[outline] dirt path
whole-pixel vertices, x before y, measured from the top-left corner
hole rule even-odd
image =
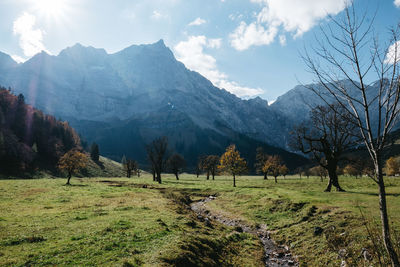
[[[213,196],[209,196],[199,201],[191,203],[191,209],[198,215],[199,219],[209,220],[213,220],[228,226],[235,227],[240,231],[252,234],[257,235],[261,241],[264,247],[265,253],[265,264],[267,267],[288,266],[299,266],[295,259],[291,254],[287,247],[278,246],[270,237],[269,233],[266,229],[266,225],[262,225],[258,228],[253,227],[240,220],[236,220],[225,217],[223,215],[215,213],[211,211],[207,208],[206,203],[211,201],[216,198]]]

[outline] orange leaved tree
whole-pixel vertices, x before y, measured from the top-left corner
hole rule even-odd
[[[217,167],[230,173],[233,177],[233,186],[236,187],[236,175],[244,173],[247,169],[247,165],[245,160],[244,159],[240,157],[240,154],[235,145],[230,145],[226,150],[226,152],[221,156],[220,161],[220,165]]]
[[[72,174],[73,174],[83,168],[85,168],[88,160],[87,156],[83,153],[75,149],[72,149],[63,155],[60,159],[58,163],[58,167],[60,171],[64,171],[67,172],[68,178],[67,183],[65,184],[70,185],[70,181]]]
[[[277,155],[276,155],[269,157],[267,161],[265,163],[263,167],[263,172],[271,174],[274,178],[275,179],[275,183],[277,183],[277,178],[280,174],[281,173],[281,169],[283,165],[281,157]]]

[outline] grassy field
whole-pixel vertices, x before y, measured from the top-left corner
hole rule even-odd
[[[338,250],[345,249],[346,261],[351,265],[365,265],[360,256],[362,247],[372,251],[372,243],[367,234],[360,213],[360,208],[372,224],[379,218],[376,184],[366,178],[360,179],[341,177],[343,187],[347,192],[323,193],[325,183],[316,178],[296,179],[292,177],[280,179],[277,185],[271,180],[264,181],[261,177],[238,177],[236,189],[232,187],[232,179],[228,176],[217,176],[215,181],[205,180],[205,176],[181,175],[179,182],[171,175],[165,175],[163,185],[154,184],[147,173],[140,178],[75,178],[71,180],[73,186],[64,186],[65,179],[9,180],[0,180],[0,266],[52,265],[161,266],[175,265],[180,266],[196,265],[201,266],[262,266],[263,248],[256,237],[216,223],[207,224],[198,219],[188,208],[189,202],[211,194],[218,195],[215,201],[208,203],[210,209],[229,217],[240,218],[253,225],[266,224],[276,242],[288,245],[297,257],[302,266],[339,266]],[[400,231],[400,178],[387,178],[389,209],[394,228]],[[318,236],[314,234],[315,227],[321,227],[324,232]]]

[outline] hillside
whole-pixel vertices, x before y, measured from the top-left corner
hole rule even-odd
[[[71,121],[71,124],[79,130],[84,136],[100,145],[102,154],[117,161],[121,160],[121,153],[126,156],[137,160],[143,166],[147,166],[147,162],[145,146],[158,136],[167,136],[169,145],[169,153],[177,152],[183,155],[187,162],[187,170],[194,171],[197,160],[200,155],[221,155],[230,144],[235,144],[247,162],[252,173],[255,159],[255,152],[257,147],[263,147],[264,151],[271,155],[279,154],[288,166],[293,169],[298,166],[308,163],[308,160],[301,156],[267,144],[236,132],[221,123],[215,122],[215,130],[200,128],[185,114],[170,106],[166,106],[159,112],[142,114],[123,121],[113,122]]]
[[[37,169],[54,171],[59,158],[66,152],[75,148],[80,149],[80,138],[73,128],[67,123],[56,119],[53,116],[47,115],[29,105],[25,104],[24,96],[22,94],[15,96],[7,89],[0,87],[0,173],[4,174],[23,173],[34,173]]]

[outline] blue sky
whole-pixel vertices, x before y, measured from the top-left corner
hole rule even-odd
[[[78,42],[84,45],[104,48],[111,54],[133,44],[153,43],[161,39],[188,68],[199,72],[208,78],[217,86],[222,87],[244,98],[258,95],[271,102],[300,82],[307,83],[312,81],[312,77],[307,71],[299,55],[303,48],[313,43],[314,38],[319,36],[319,25],[330,23],[326,15],[337,16],[344,8],[348,0],[115,0],[111,1],[101,0],[0,0],[0,50],[19,60],[26,60],[42,50],[54,55],[58,54],[61,50]],[[400,0],[355,0],[356,4],[372,13],[378,8],[378,14],[376,18],[376,32],[387,32],[389,26],[393,26],[400,21]]]

